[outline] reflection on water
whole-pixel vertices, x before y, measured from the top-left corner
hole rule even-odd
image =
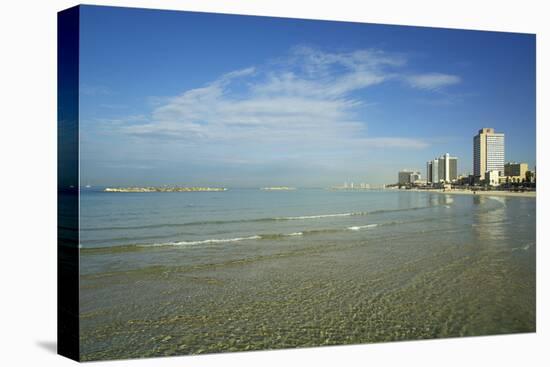
[[[448,205],[452,205],[454,201],[454,195],[441,193],[419,192],[398,192],[398,208],[426,207],[443,206]]]
[[[429,194],[427,194],[425,198],[427,207],[428,206],[448,206],[453,204],[454,200],[453,195],[449,194],[433,193]]]
[[[442,204],[440,205],[451,205],[454,201],[453,196],[448,194],[445,194],[441,195],[443,198],[440,203]]]
[[[499,241],[506,241],[508,238],[508,230],[506,225],[508,221],[508,212],[506,209],[506,199],[501,197],[488,197],[476,196],[472,196],[474,204],[478,206],[474,212],[472,228],[473,226],[473,232],[480,244],[488,245],[488,241],[493,241],[491,245],[498,245]]]

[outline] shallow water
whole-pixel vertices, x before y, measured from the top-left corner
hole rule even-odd
[[[280,348],[524,332],[535,332],[535,200],[531,198],[504,198],[386,191],[340,192],[313,190],[270,192],[255,190],[233,190],[217,193],[120,193],[84,192],[81,196],[81,353],[84,360],[123,358]]]

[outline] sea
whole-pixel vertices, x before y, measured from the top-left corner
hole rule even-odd
[[[536,202],[534,198],[463,195],[395,190],[340,190],[312,189],[283,190],[233,189],[217,192],[112,193],[93,188],[80,190],[80,347],[83,360],[96,360],[270,349],[529,332],[535,332]]]

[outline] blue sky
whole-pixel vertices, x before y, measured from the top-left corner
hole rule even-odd
[[[506,134],[506,160],[527,162],[531,168],[535,165],[535,35],[261,17],[86,6],[81,11],[80,105],[81,159],[81,181],[94,185],[157,185],[162,184],[254,187],[266,185],[323,186],[350,181],[377,184],[396,182],[398,170],[406,168],[418,169],[425,176],[425,162],[447,152],[459,158],[459,173],[472,172],[472,138],[481,127],[491,127]]]

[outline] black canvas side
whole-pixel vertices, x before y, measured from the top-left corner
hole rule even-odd
[[[57,305],[58,313],[57,317],[58,337],[57,346],[59,354],[74,360],[80,360],[79,345],[79,206],[79,64],[79,6],[58,12],[58,226]]]

